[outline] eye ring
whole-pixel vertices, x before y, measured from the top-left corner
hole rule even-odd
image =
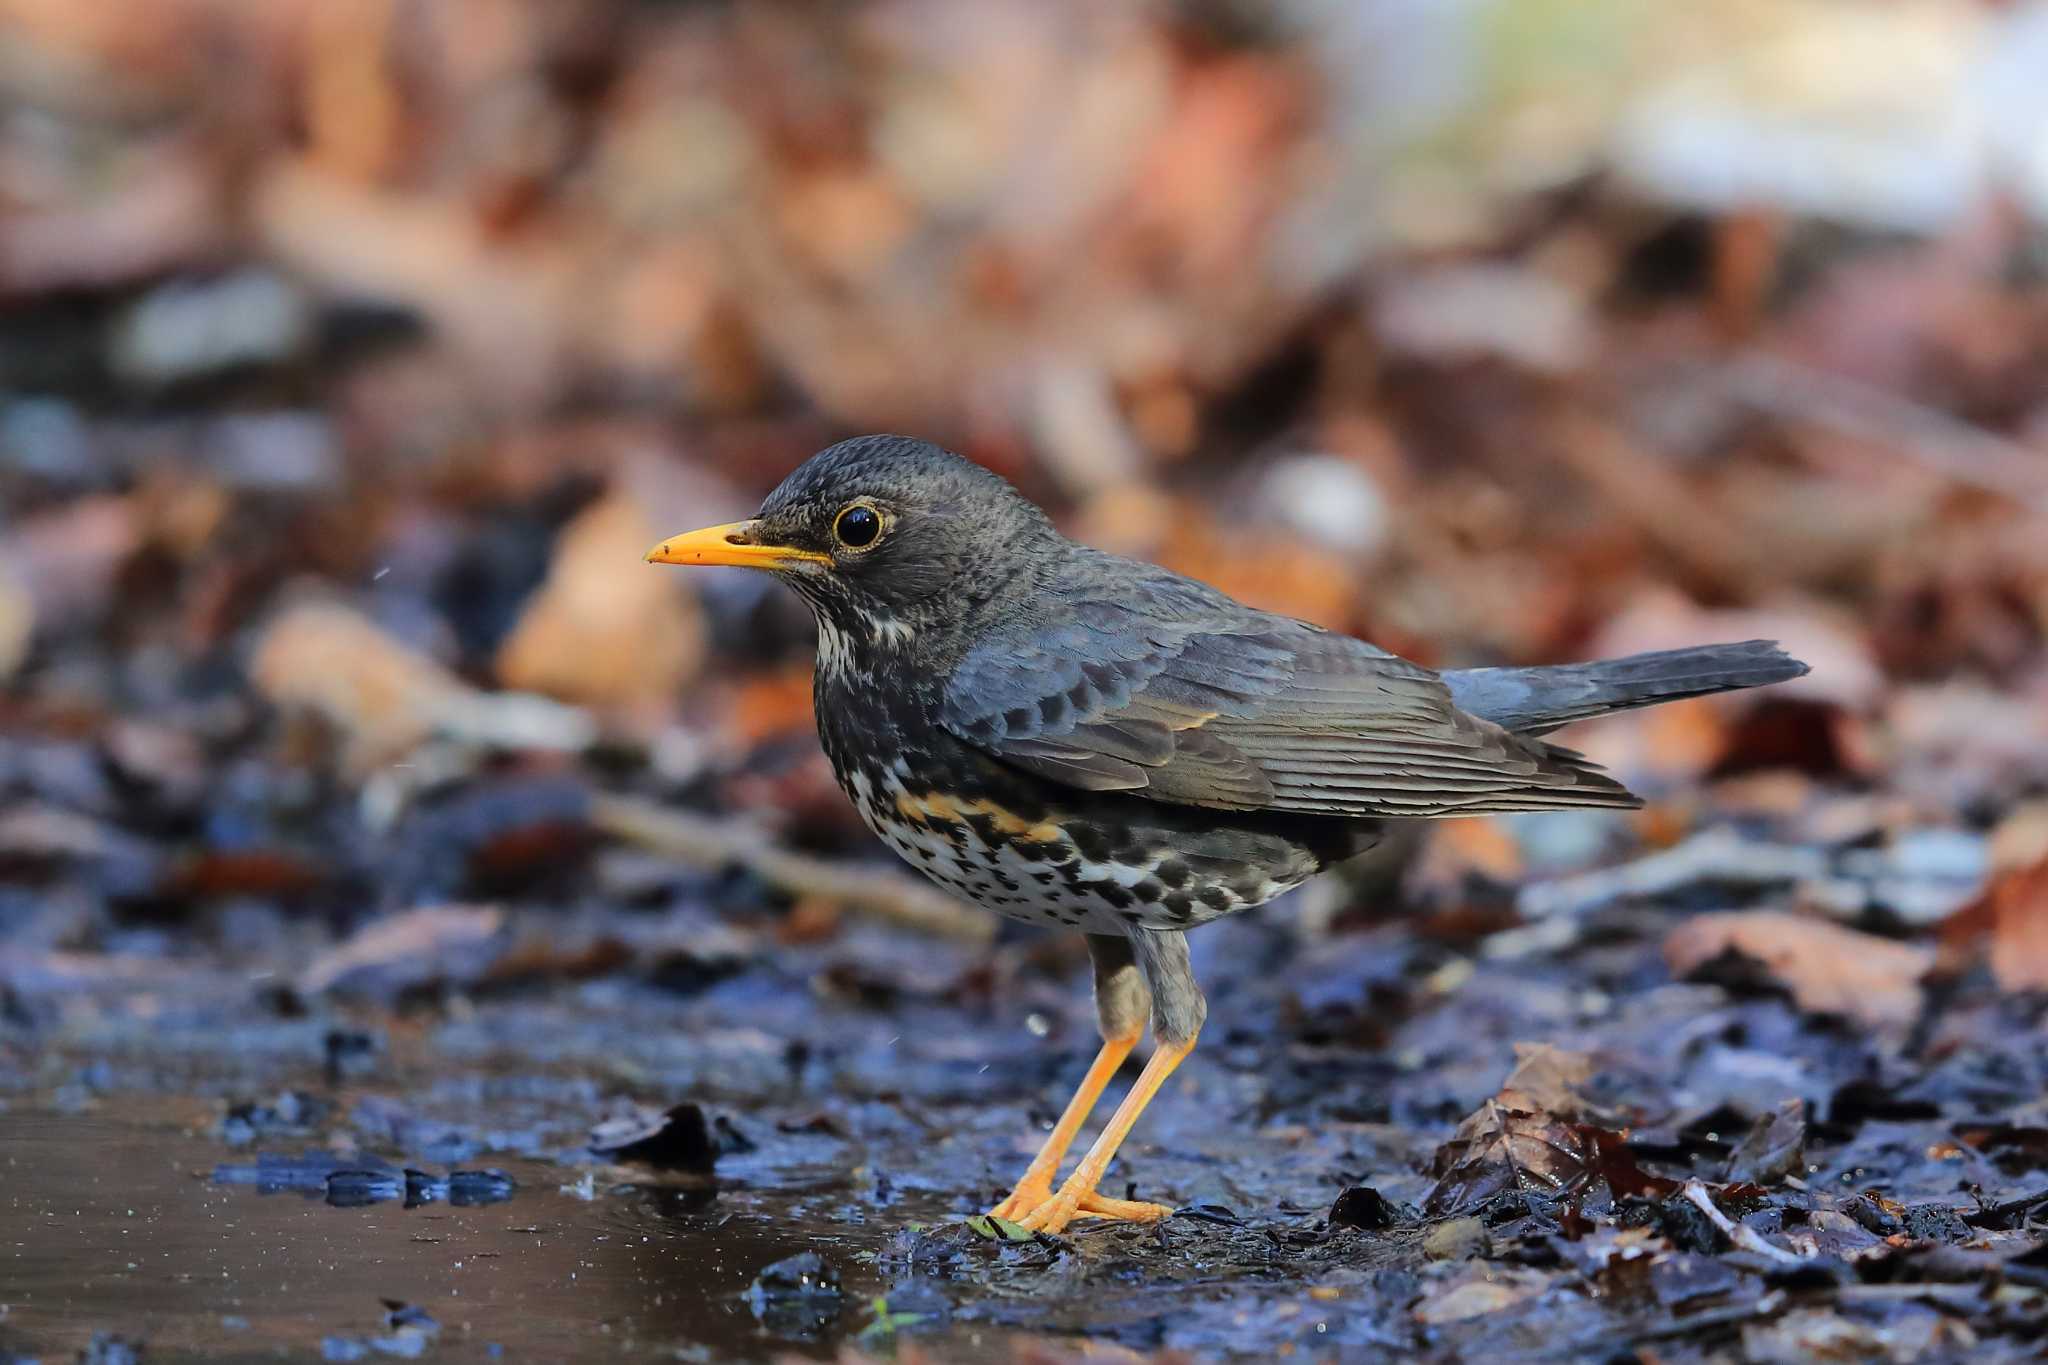
[[[857,551],[869,548],[879,540],[885,528],[883,516],[876,508],[864,501],[848,505],[839,512],[832,527],[835,538],[844,548]]]

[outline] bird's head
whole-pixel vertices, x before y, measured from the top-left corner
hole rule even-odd
[[[878,435],[845,440],[812,456],[768,495],[755,518],[669,537],[647,554],[648,563],[741,566],[772,571],[807,598],[826,626],[872,639],[889,632],[914,633],[927,621],[959,618],[996,595],[998,589],[1030,574],[1034,550],[1059,539],[1044,515],[1001,477],[929,443],[898,436]]]

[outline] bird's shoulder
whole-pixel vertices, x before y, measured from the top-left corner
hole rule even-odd
[[[1079,702],[1120,704],[1164,672],[1185,673],[1190,684],[1208,684],[1215,690],[1283,684],[1302,672],[1373,673],[1442,686],[1434,672],[1360,639],[1238,601],[1217,588],[1150,562],[1075,546],[1000,619],[980,624],[969,647],[946,671],[945,682],[956,720],[1014,708],[1023,701],[1078,687],[1100,695],[1075,698]]]

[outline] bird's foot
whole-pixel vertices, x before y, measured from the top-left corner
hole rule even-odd
[[[1157,1222],[1170,1216],[1173,1211],[1170,1207],[1150,1202],[1116,1199],[1103,1196],[1091,1189],[1078,1189],[1071,1182],[1021,1216],[1003,1215],[1029,1229],[1054,1234],[1062,1233],[1069,1223],[1080,1218],[1092,1218],[1139,1223]]]
[[[1030,1213],[1053,1197],[1053,1187],[1049,1177],[1027,1173],[1010,1194],[990,1211],[990,1216],[1002,1218],[1019,1223]]]

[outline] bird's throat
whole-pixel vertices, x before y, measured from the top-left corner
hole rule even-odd
[[[914,646],[918,637],[917,628],[900,616],[843,608],[835,611],[820,611],[817,616],[818,632],[817,666],[820,673],[841,681],[855,682],[871,678],[886,659],[902,660]]]

